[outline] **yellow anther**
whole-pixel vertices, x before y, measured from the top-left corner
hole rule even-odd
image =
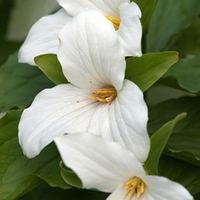
[[[144,192],[145,188],[145,184],[139,177],[135,177],[133,178],[127,182],[124,188],[129,191],[128,192],[128,193],[126,197],[127,199],[131,199],[132,196],[136,193],[137,198],[139,198],[142,193]]]
[[[108,15],[106,15],[106,18],[112,22],[115,29],[116,30],[120,29],[119,28],[119,27],[121,20],[118,18]]]
[[[113,87],[110,87],[106,88],[99,89],[92,91],[92,93],[93,95],[88,97],[90,98],[88,99],[95,100],[96,100],[100,102],[107,103],[111,102],[112,101],[116,98],[117,94],[117,92],[115,88]]]

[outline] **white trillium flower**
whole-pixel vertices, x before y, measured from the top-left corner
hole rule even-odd
[[[130,0],[66,0],[58,0],[58,2],[63,8],[56,13],[52,15],[44,17],[34,24],[29,33],[26,39],[19,52],[19,62],[25,62],[35,66],[34,57],[43,54],[53,53],[57,54],[58,45],[59,45],[58,37],[59,33],[66,23],[67,23],[81,11],[86,8],[93,9],[103,14],[105,18],[112,22],[114,27],[117,31],[118,37],[123,47],[125,52],[125,56],[141,56],[141,46],[142,28],[140,20],[141,12],[139,8],[136,3],[132,2],[130,4]]]
[[[116,32],[113,28],[112,24],[101,14],[93,10],[86,10],[78,15],[62,29],[60,36],[60,46],[58,50],[58,57],[61,63],[64,74],[71,84],[64,84],[58,85],[51,89],[46,89],[38,94],[29,108],[24,110],[19,125],[19,140],[25,155],[28,157],[34,157],[47,145],[52,142],[54,137],[58,135],[78,133],[84,131],[88,131],[94,134],[102,135],[104,139],[118,142],[127,147],[137,154],[138,159],[142,162],[146,160],[150,146],[150,140],[147,131],[148,110],[144,100],[142,91],[131,81],[124,79],[125,73],[125,65],[124,52],[118,39]]]
[[[113,193],[106,200],[192,200],[193,198],[183,186],[164,177],[149,175],[146,174],[141,164],[130,151],[114,142],[108,142],[97,136],[86,133],[81,133],[74,135],[60,136],[55,138],[55,142],[61,155],[63,161],[65,165],[73,170],[78,176],[82,182],[83,188],[90,189],[97,189],[104,192]]]

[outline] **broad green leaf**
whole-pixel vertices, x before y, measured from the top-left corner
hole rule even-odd
[[[6,63],[0,68],[0,112],[9,110],[9,109],[17,107],[19,108],[23,108],[28,106],[32,101],[36,94],[40,92],[42,89],[53,86],[53,83],[47,79],[44,75],[37,67],[24,64],[18,63],[17,56],[17,54],[15,54],[11,56],[10,57]]]
[[[128,79],[134,82],[140,87],[142,91],[145,91],[153,85],[158,79],[162,77],[171,66],[178,61],[178,53],[176,52],[164,52],[160,53],[151,53],[145,54],[141,57],[136,57],[127,59],[126,75],[124,76]]]
[[[83,190],[74,188],[67,190],[63,190],[59,188],[54,188],[50,187],[46,184],[44,184],[33,190],[19,199],[20,200],[62,200],[105,200],[109,194],[97,191],[87,190]]]
[[[170,50],[170,46],[172,46],[174,42],[175,43],[178,38],[177,35],[174,37],[171,37],[176,34],[177,34],[190,25],[192,21],[194,16],[197,16],[200,11],[200,1],[198,0],[194,0],[190,1],[186,0],[175,0],[177,1],[171,0],[159,0],[152,16],[150,24],[149,23],[149,28],[147,38],[147,51],[149,52],[151,51]]]
[[[179,84],[176,78],[172,76],[167,76],[167,72],[165,75],[156,82],[155,86],[159,86],[164,87],[166,86],[172,89],[176,89],[181,91],[178,92],[188,92],[188,91],[182,88]]]
[[[174,181],[178,182],[188,189],[191,194],[196,194],[200,192],[200,167],[198,167],[189,163],[167,156],[163,155],[160,160],[159,167],[159,175],[164,176]]]
[[[64,165],[61,161],[60,165],[61,169],[61,174],[66,183],[70,185],[78,188],[82,188],[82,185],[81,181],[77,175],[70,169],[65,166]]]
[[[34,59],[36,64],[37,64],[40,69],[45,73],[48,78],[56,84],[68,83],[66,82],[68,82],[64,75],[63,74],[61,66],[58,60],[56,55],[54,54],[47,54],[39,56],[38,56]]]
[[[176,124],[181,120],[186,117],[186,113],[181,113],[174,119],[170,121],[165,124],[151,136],[151,147],[147,161],[145,162],[145,166],[144,166],[146,170],[149,174],[158,174],[158,166],[160,158],[161,155],[165,147]]]
[[[199,93],[200,91],[200,54],[199,56],[192,58],[188,58],[182,59],[176,64],[171,68],[169,70],[163,77],[164,79],[168,79],[168,84],[170,84],[170,78],[174,83],[174,78],[180,87],[192,93]]]
[[[14,52],[18,50],[21,44],[20,42],[12,42],[4,41],[0,41],[0,66],[8,59],[9,55],[14,53]]]
[[[141,20],[143,28],[143,30],[147,31],[146,30],[147,28],[152,14],[154,9],[156,5],[158,0],[134,0],[134,2],[138,4],[142,12],[142,16]]]
[[[189,56],[193,55],[197,55],[200,54],[200,17],[197,17],[193,19],[191,26],[190,26],[186,29],[178,34],[180,34],[181,35],[177,37],[179,38],[177,41],[171,48],[171,49],[175,49],[180,53],[181,57]]]
[[[154,133],[155,131],[165,123],[178,114],[182,112],[187,112],[187,117],[176,126],[167,144],[166,148],[163,152],[171,156],[176,157],[190,163],[200,166],[200,126],[200,97],[196,97],[184,97],[177,99],[167,101],[159,104],[153,107],[150,107],[149,112],[149,119],[148,129],[150,134]]]
[[[15,199],[41,184],[42,180],[44,180],[52,186],[66,189],[70,187],[63,181],[63,180],[60,174],[60,169],[59,165],[60,157],[56,148],[55,145],[50,145],[42,151],[40,155],[35,158],[31,159],[27,159],[22,153],[22,151],[18,141],[18,125],[21,111],[15,111],[7,112],[6,116],[3,117],[0,121],[0,181],[0,197],[4,200],[8,200]]]

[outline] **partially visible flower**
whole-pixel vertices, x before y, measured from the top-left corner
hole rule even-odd
[[[35,57],[39,55],[51,53],[57,54],[57,51],[59,43],[58,36],[61,29],[70,21],[71,21],[72,17],[67,14],[64,9],[60,9],[59,11],[54,14],[47,16],[41,18],[38,22],[33,25],[29,33],[28,34],[26,39],[19,51],[19,62],[31,64],[29,65],[35,65],[34,58]]]
[[[100,137],[86,133],[81,133],[79,134],[56,137],[55,142],[61,155],[64,164],[75,172],[82,181],[83,188],[89,189],[94,188],[104,192],[109,192],[113,193],[106,200],[192,200],[193,198],[183,186],[164,177],[149,175],[146,174],[141,164],[130,151],[124,148],[117,143],[105,141]]]
[[[124,80],[125,72],[125,65],[124,52],[122,49],[116,33],[111,23],[106,20],[104,16],[96,11],[92,10],[86,10],[78,15],[62,29],[60,36],[60,46],[58,52],[58,59],[60,60],[65,77],[70,81],[70,84],[64,84],[56,86],[51,89],[47,89],[38,94],[30,107],[23,112],[19,126],[19,140],[23,150],[27,157],[34,157],[47,145],[52,141],[55,136],[66,133],[71,134],[86,131],[100,135],[106,140],[117,141],[130,149],[137,154],[138,159],[142,162],[146,160],[150,146],[150,142],[147,130],[148,110],[144,100],[142,91],[132,82],[128,80]]]
[[[125,52],[125,56],[141,56],[141,46],[142,28],[140,20],[141,12],[139,8],[136,3],[132,2],[130,4],[130,0],[78,0],[58,0],[59,3],[63,8],[55,14],[41,18],[31,29],[26,39],[19,52],[19,61],[28,63],[35,66],[34,57],[42,54],[53,53],[57,53],[58,45],[58,36],[60,31],[64,26],[67,23],[81,11],[86,8],[93,9],[103,14],[105,18],[112,22],[113,26],[117,30],[118,38],[122,45]],[[93,21],[97,24],[98,22]]]

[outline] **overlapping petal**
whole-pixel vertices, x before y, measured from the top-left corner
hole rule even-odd
[[[98,103],[90,100],[88,98],[89,93],[78,88],[70,84],[66,84],[57,86],[51,89],[47,89],[38,94],[32,104],[29,108],[24,110],[19,125],[19,141],[21,145],[25,155],[30,158],[35,156],[46,146],[51,142],[56,135],[62,135],[66,133],[75,133],[80,132],[87,129],[91,119],[97,108],[98,110]]]
[[[19,62],[26,62],[32,65],[35,65],[34,61],[34,57],[42,54],[53,53],[57,53],[58,43],[58,35],[60,31],[64,26],[68,22],[80,12],[87,8],[95,10],[104,15],[104,19],[107,15],[119,18],[121,22],[118,32],[120,42],[125,52],[125,56],[141,56],[141,45],[140,47],[142,33],[141,28],[140,20],[139,20],[141,13],[139,7],[134,3],[127,0],[85,0],[81,1],[75,0],[74,1],[68,0],[60,0],[58,1],[63,8],[55,14],[44,17],[39,20],[31,29],[25,41],[20,50],[19,57]],[[104,24],[95,19],[95,16],[91,16],[94,26],[103,26]],[[111,25],[112,23],[108,20]]]
[[[90,90],[84,90],[70,84],[60,85],[51,89],[47,89],[38,94],[29,108],[25,109],[22,115],[19,126],[19,140],[25,155],[30,158],[35,156],[47,145],[51,142],[56,135],[62,135],[66,133],[70,134],[87,131],[93,134],[102,135],[105,140],[117,141],[134,152],[141,162],[144,162],[149,152],[149,139],[146,131],[147,115],[146,105],[143,100],[142,93],[136,85],[128,81],[125,81],[125,86],[119,94],[119,100],[115,100],[112,104],[98,102],[89,99],[90,94]]]
[[[42,54],[53,53],[57,53],[58,43],[59,45],[58,35],[63,26],[72,19],[72,17],[68,15],[66,11],[64,9],[60,9],[57,13],[47,16],[43,17],[34,24],[30,30],[28,35],[19,52],[19,62],[23,62],[28,63],[35,66],[34,57]]]
[[[164,177],[156,176],[145,176],[143,180],[144,180],[146,184],[145,195],[144,200],[148,200],[150,199],[155,200],[159,199],[160,200],[167,200],[171,199],[176,200],[192,200],[193,198],[189,192],[181,185],[178,183],[172,181]]]
[[[127,190],[124,189],[125,182],[127,181],[126,179],[126,181],[122,183],[119,185],[118,186],[108,197],[106,200],[117,200],[115,199],[120,200],[128,200],[130,199],[126,199],[127,194]],[[130,200],[139,200],[135,198],[133,196]],[[143,200],[145,199],[140,199]],[[153,199],[148,199],[151,200]]]
[[[128,56],[140,56],[142,55],[141,48],[142,30],[142,26],[140,20],[141,16],[141,12],[137,4],[133,2],[129,4],[130,3],[125,2],[120,5],[120,14],[121,22],[119,28],[120,29],[116,32],[118,33],[121,44],[122,44],[125,51],[125,55]]]
[[[80,0],[82,1],[78,0],[57,0],[58,2],[70,15],[75,16],[81,10],[85,8],[88,8],[96,10],[104,14],[105,15],[109,15],[107,14],[117,17],[119,17],[119,6],[122,2],[126,2],[130,3],[130,0]]]
[[[130,149],[141,162],[145,161],[148,155],[150,147],[150,141],[149,136],[147,132],[148,110],[145,102],[143,98],[143,94],[136,84],[128,80],[125,80],[123,86],[116,99],[110,106],[109,113],[109,119],[110,129],[112,130],[111,134],[108,138],[112,138],[112,140],[120,142],[123,145]],[[105,135],[103,132],[103,137],[107,138],[105,131]]]
[[[149,176],[147,175],[142,178],[145,182],[145,191],[138,199],[136,195],[133,195],[130,200],[181,200],[193,200],[192,196],[183,186],[164,177],[158,176]],[[117,200],[122,200],[126,199],[128,200],[130,199],[126,198],[127,194],[127,190],[124,189],[124,184],[120,184],[117,188],[107,199],[108,200],[114,200],[119,199]]]
[[[114,86],[118,91],[121,89],[123,82],[125,69],[125,65],[124,54],[119,41],[118,40],[116,32],[110,22],[106,20],[104,16],[98,12],[93,10],[86,10],[82,12],[64,27],[60,33],[60,46],[58,50],[58,58],[61,63],[63,70],[63,72],[67,78],[70,82],[78,87],[82,88],[93,89],[97,89],[102,88],[108,86]]]
[[[84,188],[95,188],[105,192],[112,192],[118,185],[127,181],[133,175],[139,173],[144,175],[143,168],[131,152],[126,149],[122,147],[117,143],[104,141],[102,138],[88,133],[79,133],[81,134],[70,135],[58,137],[55,138],[55,141],[65,165],[74,170],[81,180]]]
[[[75,16],[82,10],[86,8],[88,8],[96,10],[101,13],[105,16],[109,15],[115,17],[119,18],[121,21],[119,28],[120,29],[116,32],[119,34],[119,39],[125,51],[125,55],[128,56],[140,56],[142,55],[141,48],[142,30],[142,26],[140,20],[141,16],[141,12],[140,9],[137,4],[128,0],[108,0],[110,1],[102,0],[85,0],[81,1],[75,0],[76,1],[66,0],[58,0],[59,3],[70,15]]]

